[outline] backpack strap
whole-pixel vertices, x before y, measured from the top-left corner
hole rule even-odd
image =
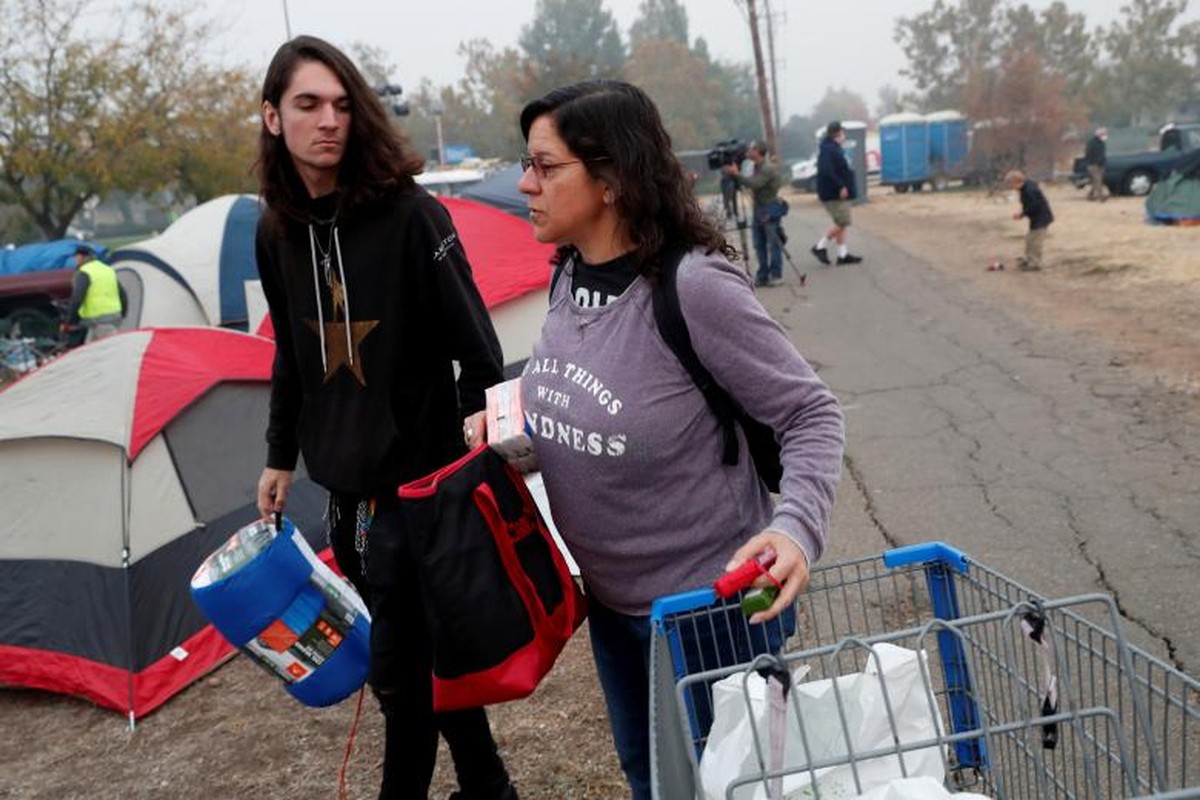
[[[552,275],[549,285],[548,296],[548,300],[552,298],[557,284],[564,271],[565,267],[564,263],[560,260],[554,264]]]
[[[739,448],[735,427],[735,405],[728,393],[718,385],[712,375],[701,362],[692,345],[689,332],[680,305],[677,287],[676,275],[685,252],[681,250],[669,250],[664,253],[658,280],[652,287],[652,297],[655,320],[660,334],[665,342],[687,371],[721,425],[723,433],[723,450],[722,463],[728,466],[737,465]]]

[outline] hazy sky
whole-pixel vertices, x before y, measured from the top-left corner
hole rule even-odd
[[[414,87],[426,76],[439,86],[461,79],[465,61],[457,52],[460,42],[487,37],[497,49],[515,45],[522,28],[533,20],[536,0],[248,0],[210,0],[202,12],[227,27],[219,40],[228,58],[263,70],[277,46],[286,38],[284,11],[286,1],[292,34],[311,33],[345,47],[356,40],[385,49],[397,69],[394,77],[405,87]],[[905,63],[893,36],[895,18],[918,13],[932,6],[933,0],[770,0],[775,17],[775,51],[783,117],[808,112],[829,86],[844,87],[860,93],[872,108],[877,104],[879,88],[888,83],[906,88],[899,72]],[[704,37],[713,55],[724,60],[752,61],[752,48],[742,4],[733,0],[685,0],[691,38]],[[1068,0],[1069,8],[1086,14],[1092,27],[1113,21],[1126,0]],[[604,5],[615,17],[624,37],[637,16],[641,0],[604,0]],[[1200,2],[1193,2],[1185,18],[1200,19]],[[1027,0],[1033,8],[1049,6],[1049,0]]]

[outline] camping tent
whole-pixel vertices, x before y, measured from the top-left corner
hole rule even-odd
[[[180,217],[160,235],[114,251],[109,258],[129,296],[129,306],[123,328],[210,325],[249,330],[255,294],[261,295],[254,252],[254,239],[259,213],[258,199],[251,195],[226,195],[197,206]]]
[[[1170,174],[1163,180],[1156,183],[1146,200],[1147,217],[1152,222],[1187,225],[1200,224],[1200,149],[1179,160]]]
[[[111,260],[131,300],[123,328],[212,325],[265,333],[271,329],[262,325],[267,311],[259,282],[253,242],[260,211],[257,198],[249,195],[228,195],[205,203],[184,214],[161,235],[114,252]],[[452,198],[439,198],[450,212],[472,264],[475,278],[494,321],[508,364],[517,365],[527,358],[545,313],[551,247],[537,242],[528,223],[481,203]]]
[[[131,720],[153,710],[233,651],[190,600],[189,580],[201,561],[233,533],[257,517],[253,493],[267,453],[263,434],[269,401],[269,373],[275,347],[267,339],[215,328],[125,332],[74,350],[0,392],[0,506],[6,510],[0,526],[0,683],[84,696],[102,706],[129,713]],[[286,511],[314,545],[323,539],[324,493],[299,469]]]
[[[440,198],[451,214],[472,267],[475,280],[491,317],[503,350],[507,374],[511,377],[518,374],[539,335],[548,304],[548,289],[551,270],[549,263],[554,247],[538,243],[533,237],[529,223],[481,203],[461,198]]]

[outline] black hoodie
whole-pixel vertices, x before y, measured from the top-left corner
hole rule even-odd
[[[485,388],[503,379],[500,346],[473,279],[466,255],[446,209],[423,189],[414,186],[343,217],[335,214],[336,200],[333,195],[313,201],[311,225],[285,221],[281,234],[261,221],[255,238],[258,267],[276,335],[277,349],[273,368],[267,467],[294,470],[299,451],[312,478],[331,491],[366,495],[394,492],[398,485],[430,473],[465,453],[460,420],[485,406]]]

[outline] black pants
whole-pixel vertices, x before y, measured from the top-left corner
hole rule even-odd
[[[426,800],[436,759],[438,733],[445,737],[452,755],[458,782],[465,797],[485,800],[500,797],[510,782],[494,741],[484,708],[438,713],[433,712],[431,648],[417,585],[417,562],[406,537],[401,535],[396,497],[380,497],[368,534],[367,568],[365,572],[354,546],[358,497],[335,495],[331,501],[331,543],[338,565],[364,597],[372,614],[369,681],[385,719],[385,749],[380,800]]]

